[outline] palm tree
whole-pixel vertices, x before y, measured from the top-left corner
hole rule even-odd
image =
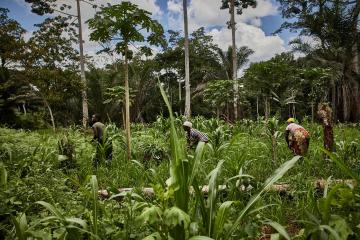
[[[233,76],[233,73],[236,72],[247,63],[249,59],[248,58],[248,57],[255,52],[251,49],[245,46],[243,46],[238,49],[237,50],[235,59],[237,60],[235,61],[233,59],[234,54],[233,47],[229,46],[227,51],[222,51],[219,47],[217,50],[218,55],[220,59],[221,65],[223,69],[223,74],[222,78],[229,79],[230,79],[230,76]],[[238,107],[237,103],[238,99],[238,91],[237,80],[234,86],[234,102],[234,115],[234,119],[236,120],[238,116],[238,111],[237,113]],[[236,68],[233,68],[234,64],[234,61],[236,64]]]
[[[229,46],[227,51],[223,51],[219,48],[218,47],[217,51],[223,70],[224,74],[223,78],[228,79],[230,79],[230,76],[232,76],[233,70],[233,61],[232,63],[233,55],[233,50],[232,46]],[[236,56],[237,54],[236,61],[237,65],[236,70],[237,71],[246,64],[249,60],[248,57],[254,53],[254,51],[246,46],[241,46],[237,51]]]

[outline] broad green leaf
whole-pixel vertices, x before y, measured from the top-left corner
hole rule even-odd
[[[147,207],[142,211],[141,215],[137,217],[138,220],[144,223],[149,224],[153,224],[159,222],[161,219],[162,214],[162,210],[158,207],[154,205],[150,206],[152,207]]]
[[[69,158],[65,155],[58,155],[58,161],[63,161],[68,159]]]
[[[249,200],[249,201],[246,206],[240,213],[240,214],[229,231],[228,232],[224,239],[230,239],[230,238],[233,233],[237,228],[241,222],[242,218],[246,215],[251,207],[259,200],[263,193],[269,189],[271,185],[272,185],[282,177],[288,170],[292,168],[301,157],[299,156],[295,156],[290,160],[286,162],[278,168],[272,176],[266,180],[264,185],[261,191]]]
[[[194,178],[197,173],[198,170],[203,156],[205,144],[204,142],[199,142],[196,149],[195,154],[194,162],[193,163],[190,170],[191,171],[190,174],[189,183],[188,183],[191,187]]]
[[[83,220],[79,218],[65,218],[65,220],[69,223],[74,223],[79,225],[85,229],[87,229],[87,225],[86,221]]]
[[[339,168],[341,170],[346,174],[356,180],[356,181],[360,182],[360,175],[355,173],[350,169],[349,168],[346,164],[333,153],[326,150],[327,149],[322,149],[323,152],[328,155],[331,159]]]
[[[55,216],[60,220],[63,221],[65,221],[65,218],[64,217],[57,208],[50,204],[46,202],[42,201],[37,201],[36,203],[41,205],[45,207],[48,210]]]
[[[184,148],[181,141],[179,141],[175,127],[174,123],[174,119],[171,106],[164,90],[160,82],[159,83],[160,91],[169,111],[170,119],[170,142],[171,148],[170,171],[170,178],[167,180],[169,188],[173,188],[175,195],[175,200],[176,206],[185,211],[187,211],[188,204],[189,190],[188,180],[189,174],[188,163],[185,156]]]
[[[332,215],[329,224],[329,226],[333,228],[338,234],[341,240],[342,239],[348,239],[348,236],[352,234],[353,234],[353,232],[344,218],[341,217],[336,215]]]
[[[266,221],[265,223],[269,225],[275,229],[281,236],[288,240],[290,240],[291,239],[286,230],[282,225],[277,222],[273,221]]]
[[[97,215],[98,207],[98,184],[96,175],[92,175],[91,178],[90,182],[91,188],[91,192],[93,204],[92,216],[93,228],[93,233],[96,235],[98,235],[97,223],[98,219]]]
[[[166,209],[164,213],[164,216],[165,224],[169,226],[169,227],[182,226],[186,229],[189,227],[190,223],[190,218],[188,214],[179,208],[177,207],[171,207],[170,209]]]
[[[150,235],[142,239],[143,240],[158,240],[162,239],[160,233],[158,232],[154,232],[156,233],[153,233]]]
[[[233,201],[227,201],[223,203],[222,203],[217,212],[216,219],[215,217],[214,233],[215,239],[218,239],[223,231],[223,229],[227,216],[228,213],[232,204],[233,204]]]
[[[190,240],[213,240],[215,239],[205,236],[194,236],[190,238],[188,239]]]
[[[342,240],[338,234],[334,229],[327,225],[321,225],[318,227],[322,230],[327,230],[335,239],[336,240]]]
[[[280,234],[278,233],[274,233],[276,234],[271,234],[270,239],[271,240],[280,240]]]
[[[16,217],[12,216],[11,217],[12,221],[15,227],[15,233],[18,239],[21,240],[26,240],[26,236],[27,224],[25,225],[26,220],[26,216],[25,214],[21,214]]]
[[[217,179],[220,174],[222,166],[224,162],[224,160],[223,160],[218,163],[216,168],[211,171],[207,177],[209,178],[209,182],[208,185],[209,189],[208,198],[209,214],[209,223],[208,236],[211,236],[213,231],[214,226],[213,225],[216,209],[215,210],[218,188],[218,184]]]

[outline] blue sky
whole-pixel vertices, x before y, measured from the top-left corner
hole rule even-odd
[[[295,36],[293,33],[285,32],[273,37],[272,33],[279,28],[283,21],[278,9],[277,3],[273,0],[258,0],[258,6],[254,9],[248,9],[240,16],[236,16],[237,26],[236,36],[237,40],[237,46],[247,46],[253,49],[255,53],[250,60],[254,62],[268,59],[278,53],[288,50],[288,41]],[[215,42],[224,50],[231,44],[231,32],[226,26],[226,21],[228,21],[229,15],[227,10],[219,10],[221,0],[188,0],[189,30],[191,31],[195,30],[200,27],[204,27],[213,38]],[[130,1],[151,12],[153,16],[162,24],[165,29],[182,30],[183,26],[182,7],[182,0],[132,0]],[[19,22],[28,32],[26,37],[30,36],[32,31],[36,30],[34,24],[42,22],[45,16],[39,16],[30,12],[30,6],[23,0],[0,0],[0,7],[8,8],[10,11],[9,16]],[[85,23],[84,31],[85,39],[85,52],[90,55],[93,55],[99,47],[96,43],[89,41],[88,36],[90,32]],[[88,4],[82,3],[82,12],[83,20],[85,21],[93,16],[95,12]],[[94,1],[100,3],[108,2],[115,4],[121,2],[121,0],[96,0]],[[59,2],[73,4],[74,6],[71,11],[75,11],[75,1],[73,0],[59,0]]]

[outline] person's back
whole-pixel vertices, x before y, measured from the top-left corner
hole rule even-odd
[[[98,141],[98,142],[102,142],[104,133],[105,125],[102,123],[98,121],[96,122],[92,125],[92,126],[94,137],[94,139]]]
[[[194,146],[198,144],[198,142],[203,142],[207,143],[209,140],[206,134],[205,134],[201,132],[196,129],[192,128],[192,123],[188,121],[186,121],[183,123],[183,127],[186,133],[187,143],[188,141],[188,147],[190,147]]]
[[[190,141],[195,141],[197,142],[201,141],[206,143],[208,142],[208,138],[206,134],[203,133],[196,129],[192,128],[190,129],[190,133],[189,135]]]
[[[298,155],[302,155],[306,154],[307,151],[309,146],[310,136],[308,132],[305,128],[300,125],[295,123],[295,119],[290,117],[287,121],[287,127],[286,127],[284,136],[289,148],[293,151],[294,154]]]
[[[285,130],[288,131],[290,131],[290,133],[295,133],[296,130],[302,128],[304,128],[300,125],[295,123],[290,123],[286,128]]]
[[[95,158],[94,157],[93,162],[94,166],[97,166],[101,159],[105,157],[106,161],[108,162],[112,160],[112,143],[111,139],[108,139],[105,132],[105,126],[100,120],[100,116],[96,114],[92,116],[93,126],[92,124],[93,133],[93,140],[97,142]]]

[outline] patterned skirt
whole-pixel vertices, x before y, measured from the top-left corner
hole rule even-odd
[[[310,136],[308,132],[303,128],[298,128],[300,129],[296,129],[294,133],[289,135],[289,146],[295,155],[300,155],[302,156],[306,154],[309,146]]]

